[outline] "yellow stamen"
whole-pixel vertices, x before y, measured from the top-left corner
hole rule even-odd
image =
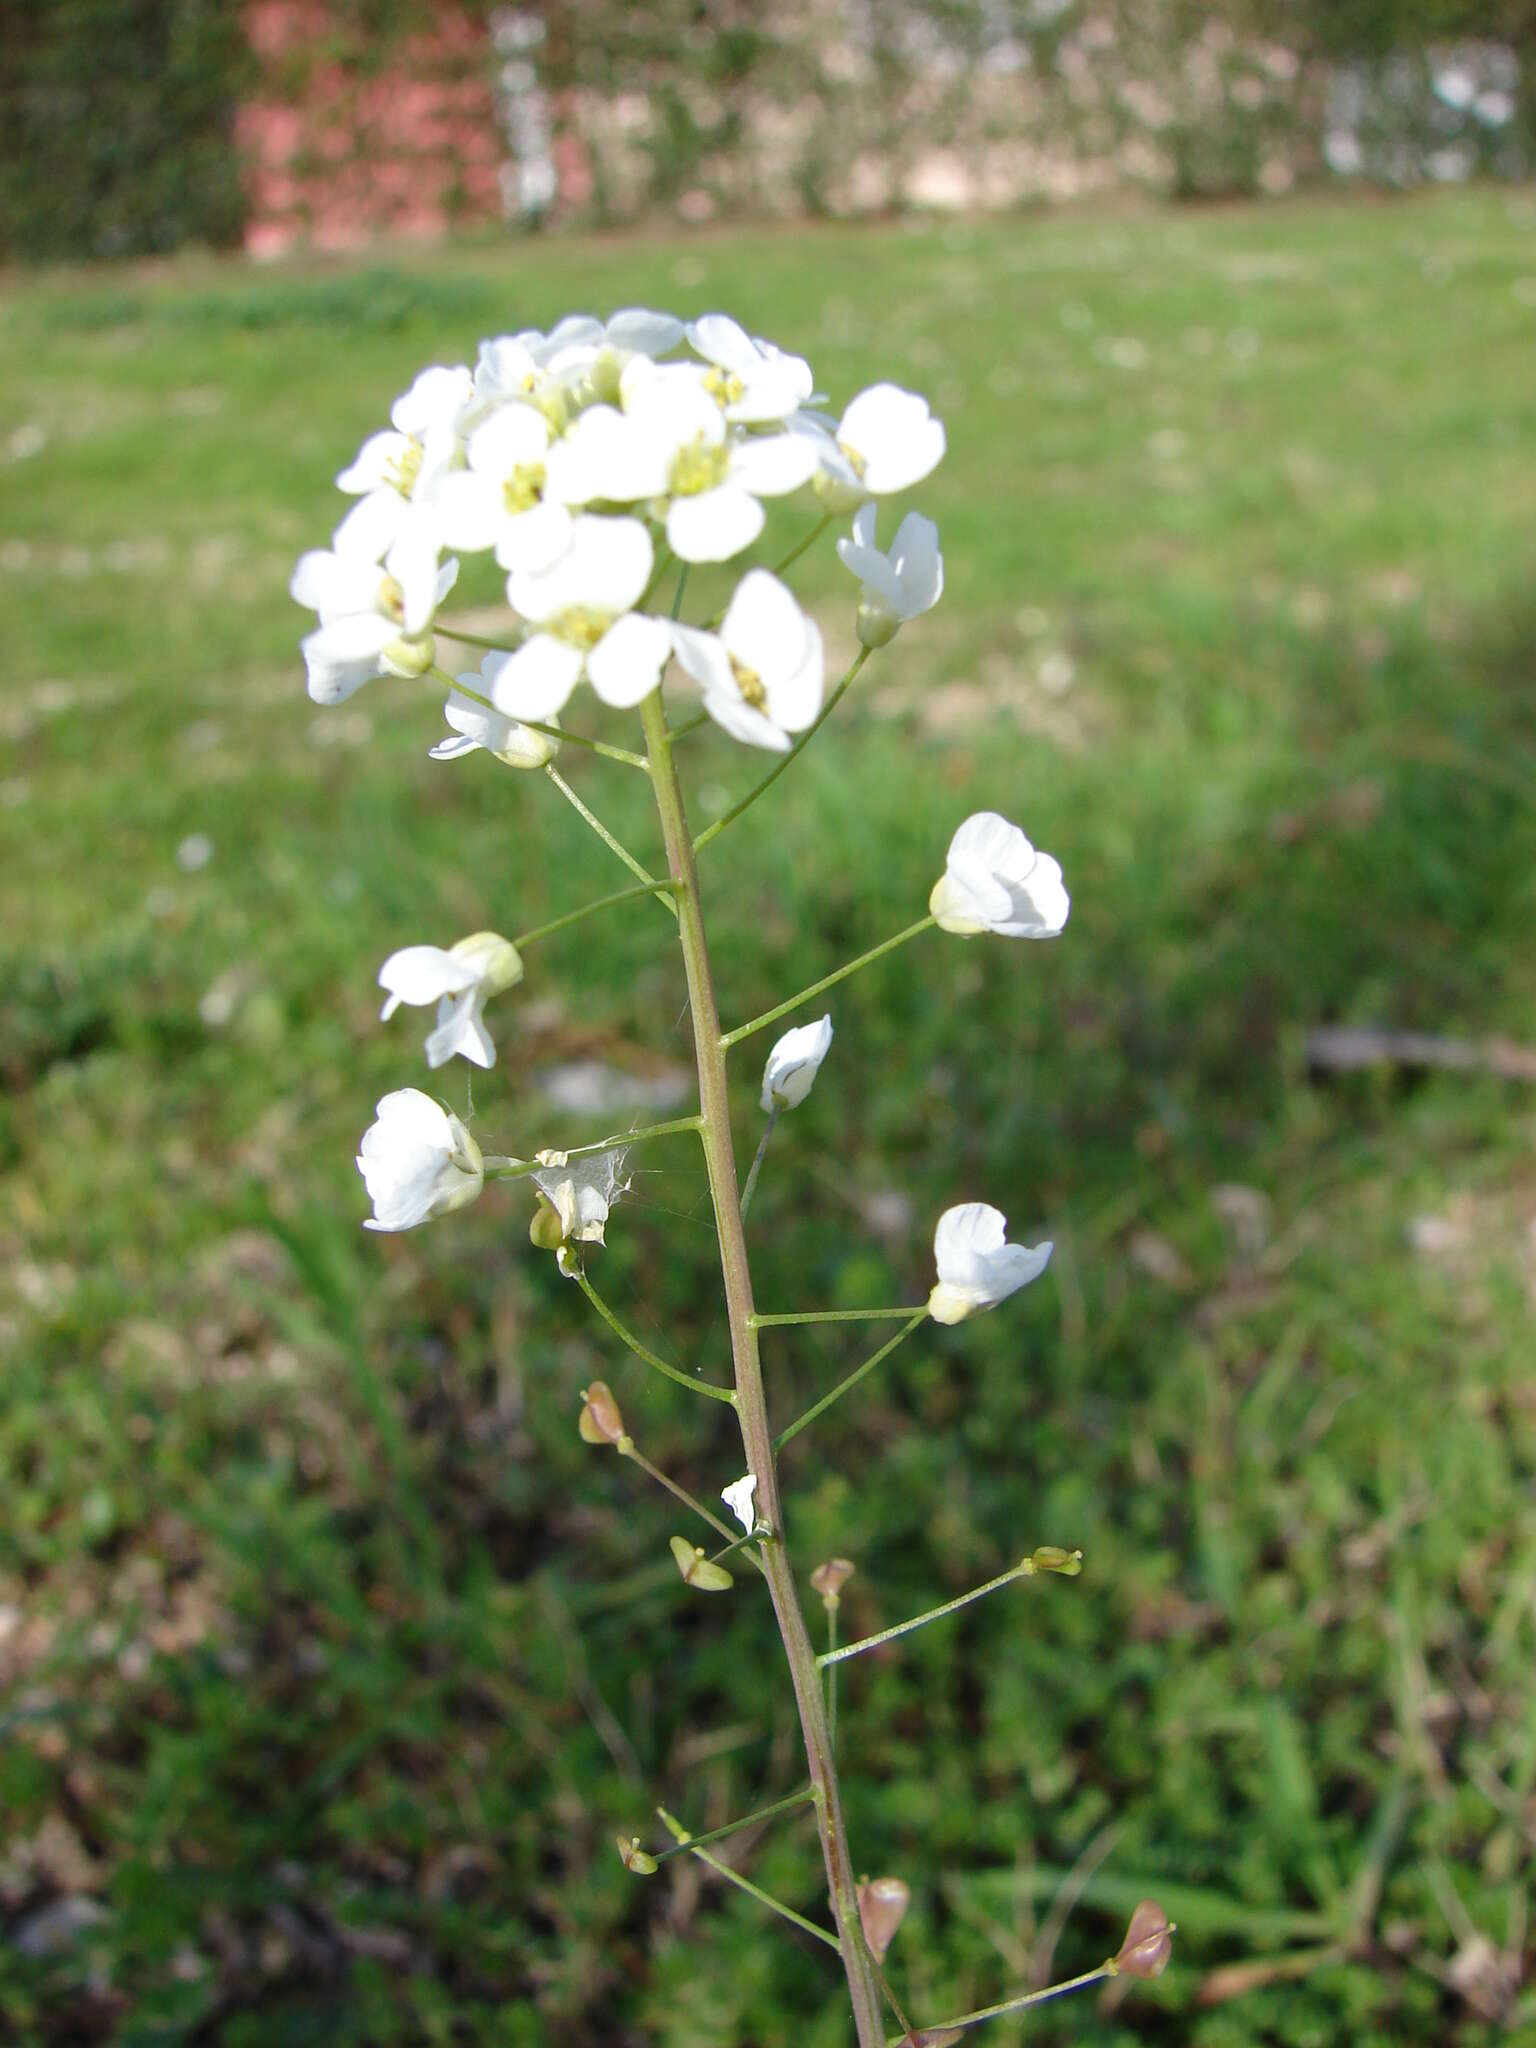
[[[762,710],[766,706],[767,696],[765,687],[759,674],[737,660],[733,654],[729,658],[734,678],[743,700],[754,709]]]

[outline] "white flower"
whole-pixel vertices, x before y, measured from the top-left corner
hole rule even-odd
[[[401,1004],[438,1004],[438,1024],[424,1042],[429,1067],[438,1068],[456,1054],[485,1069],[495,1062],[494,1047],[481,1017],[487,999],[520,981],[523,971],[520,957],[511,943],[494,932],[480,932],[466,937],[447,950],[428,945],[409,946],[390,955],[379,972],[379,984],[388,993],[380,1018],[387,1021]]]
[[[605,1244],[605,1225],[612,1207],[629,1188],[630,1182],[622,1177],[628,1149],[622,1147],[570,1160],[565,1153],[551,1150],[536,1154],[543,1166],[530,1176],[557,1216],[562,1240]]]
[[[748,1474],[721,1490],[721,1498],[749,1536],[754,1532],[757,1520],[754,1502],[757,1480],[756,1475]]]
[[[803,359],[783,353],[772,344],[749,336],[733,319],[723,314],[708,314],[687,327],[688,344],[712,366],[703,382],[729,420],[747,425],[783,421],[813,395],[814,381],[809,366]]]
[[[444,705],[445,717],[454,734],[429,750],[431,759],[450,760],[483,748],[507,765],[523,770],[542,767],[558,754],[560,742],[551,735],[514,722],[493,709],[455,690],[450,693]],[[496,678],[509,657],[504,654],[490,654],[483,658],[479,672],[462,672],[457,680],[482,698],[490,695]]]
[[[604,323],[589,315],[569,315],[547,334],[532,329],[482,342],[475,378],[476,395],[483,401],[497,402],[510,397],[529,397],[547,402],[551,395],[586,380],[615,385],[623,363],[635,354],[655,358],[676,345],[682,339],[683,323],[671,315],[644,308],[626,308]]]
[[[1020,829],[993,811],[970,816],[957,830],[948,849],[945,872],[930,894],[930,909],[941,929],[966,936],[989,931],[1008,937],[1043,938],[1058,936],[1068,920],[1070,904],[1059,864],[1050,855],[1037,851]]]
[[[676,624],[672,629],[673,646],[684,669],[702,685],[704,708],[728,732],[747,743],[782,752],[790,750],[790,733],[803,731],[815,721],[822,699],[824,660],[820,630],[800,609],[788,588],[767,570],[754,569],[741,579],[717,635]]]
[[[797,1106],[806,1098],[832,1042],[833,1030],[829,1014],[820,1020],[788,1030],[773,1046],[766,1062],[761,1091],[761,1107],[767,1113]]]
[[[312,550],[300,558],[289,586],[296,602],[318,611],[320,627],[301,642],[307,668],[309,696],[319,704],[343,702],[365,682],[380,674],[421,675],[431,665],[435,650],[428,630],[435,612],[457,579],[458,563],[452,558],[438,566],[436,540],[419,527],[407,531],[391,548],[382,565],[345,541],[345,522],[336,535],[333,550]]]
[[[496,561],[504,568],[544,569],[565,552],[571,540],[572,516],[548,489],[549,424],[531,404],[512,403],[501,406],[469,436],[466,467],[443,477],[435,492],[437,527],[444,546],[473,551],[494,547]]]
[[[363,1136],[357,1162],[376,1214],[364,1223],[367,1228],[390,1232],[408,1229],[473,1201],[480,1194],[484,1172],[480,1148],[463,1124],[431,1098],[412,1088],[388,1094],[377,1103],[376,1121]]]
[[[861,643],[872,648],[887,645],[901,626],[936,605],[943,591],[943,562],[935,523],[912,511],[900,523],[888,556],[876,547],[876,508],[871,504],[864,506],[853,519],[852,539],[840,538],[836,544],[840,560],[862,582],[856,626]]]
[[[408,391],[395,401],[391,414],[393,430],[370,436],[350,465],[336,479],[339,488],[360,498],[337,532],[338,549],[379,561],[414,524],[431,523],[437,489],[457,455],[459,428],[473,394],[473,380],[468,368],[435,366],[421,372]]]
[[[902,491],[929,475],[946,451],[943,423],[932,417],[926,400],[889,383],[879,383],[860,394],[850,403],[835,427],[816,413],[802,413],[789,423],[793,430],[808,437],[817,451],[820,469],[816,489],[831,511],[850,510],[867,498]]]
[[[1006,1243],[1006,1219],[1000,1211],[985,1204],[971,1203],[950,1208],[940,1217],[933,1242],[939,1278],[927,1305],[932,1319],[950,1325],[991,1307],[1038,1277],[1046,1268],[1054,1246],[1048,1241],[1034,1248]]]
[[[570,549],[546,571],[514,570],[506,581],[509,603],[538,629],[505,662],[492,689],[496,708],[511,717],[545,719],[562,708],[584,673],[601,699],[617,708],[636,705],[656,687],[670,650],[667,623],[632,612],[651,576],[653,554],[650,536],[639,520],[581,515],[573,523]]]
[[[668,543],[680,559],[691,562],[725,561],[749,546],[763,529],[764,515],[759,498],[786,495],[810,481],[817,468],[816,452],[804,436],[788,432],[750,437],[730,432],[720,407],[697,374],[686,366],[664,366],[638,360],[625,371],[620,391],[636,450],[625,495],[667,498],[666,528]]]

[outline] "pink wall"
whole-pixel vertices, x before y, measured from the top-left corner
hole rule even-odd
[[[451,5],[441,6],[431,33],[410,39],[377,73],[344,64],[325,0],[247,0],[247,33],[263,72],[263,86],[240,110],[236,133],[245,157],[249,217],[245,247],[254,256],[273,256],[299,244],[329,251],[354,248],[378,236],[434,236],[467,222],[500,218],[502,143],[489,82],[493,60],[483,28]]]

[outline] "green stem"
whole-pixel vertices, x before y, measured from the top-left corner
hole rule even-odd
[[[841,1944],[835,1934],[811,1921],[699,1846],[682,1826],[665,1808],[657,1807],[658,1816],[681,1847],[686,1849],[718,1874],[769,1909],[841,1954]]]
[[[568,742],[624,764],[643,769],[647,766],[644,756],[551,724],[527,718],[513,718],[499,709],[491,698],[435,666],[426,671],[427,678],[514,724],[562,742]]]
[[[808,1786],[794,1794],[701,1835],[687,1835],[686,1840],[679,1839],[674,1847],[656,1853],[655,1861],[659,1863],[679,1854],[691,1851],[724,1838],[753,1824],[814,1801],[814,1791]]]
[[[734,1405],[736,1397],[731,1390],[695,1379],[661,1359],[634,1336],[600,1297],[580,1265],[573,1265],[571,1270],[583,1292],[603,1319],[626,1346],[637,1356],[662,1375],[698,1394]]]
[[[744,1221],[749,1210],[752,1198],[771,1138],[780,1114],[780,1108],[777,1101],[768,1116],[766,1124],[752,1161],[740,1200],[741,1213]],[[760,1317],[754,1317],[754,1326],[760,1326],[764,1319]]]
[[[855,1386],[901,1344],[929,1316],[926,1306],[913,1313],[910,1320],[896,1335],[780,1433],[775,1440],[774,1449],[780,1450],[821,1414]]]
[[[780,577],[801,558],[833,522],[834,515],[828,513],[823,515],[774,567],[772,574]],[[713,614],[705,624],[705,630],[713,630],[718,627],[724,616],[724,608]]]
[[[1113,1958],[1098,1967],[1073,1978],[992,2006],[927,2026],[923,2030],[924,2036],[968,2027],[987,2020],[1030,2008],[1119,1975],[1119,1970]],[[902,2048],[903,2037],[892,2037],[886,2048]]]
[[[515,650],[505,640],[500,641],[452,626],[441,620],[434,624],[434,634],[461,644],[492,652],[509,653]]]
[[[594,832],[641,882],[651,886],[675,920],[678,914],[671,885],[653,876],[603,824],[551,764],[546,764],[545,772],[553,784]]]
[[[701,710],[675,727],[669,727],[668,732],[669,741],[675,743],[710,722],[710,714],[706,711]]]
[[[897,1307],[798,1312],[777,1314],[757,1314],[753,1320],[756,1328],[871,1320],[891,1320],[927,1314],[926,1306],[920,1309],[911,1304]]]
[[[632,1438],[624,1437],[615,1446],[619,1455],[636,1464],[659,1485],[677,1500],[699,1516],[720,1535],[730,1539],[732,1533],[728,1525],[716,1516],[695,1497],[646,1458],[634,1444]]]
[[[644,897],[655,895],[668,888],[668,884],[646,882],[634,887],[612,893],[590,902],[581,908],[516,936],[512,943],[520,950],[538,940],[554,934],[602,910]]]
[[[843,1662],[912,1632],[981,1599],[1022,1577],[1034,1577],[1038,1571],[1031,1557],[1006,1572],[954,1599],[890,1628],[838,1648],[831,1648],[817,1659],[818,1664],[824,1668]]]
[[[814,722],[803,732],[792,746],[742,799],[698,835],[694,843],[694,851],[698,853],[756,802],[803,751],[830,715],[869,657],[871,650],[862,647],[850,667],[831,693]]]
[[[929,914],[785,1001],[727,1033],[718,1041],[723,1051],[790,1013],[814,997],[934,926],[937,919]]]
[[[731,1133],[726,1065],[692,842],[659,690],[643,702],[641,712],[670,873],[678,888],[679,932],[687,982],[704,1123],[702,1137],[716,1221],[735,1372],[737,1412],[749,1471],[757,1478],[756,1508],[773,1535],[761,1545],[764,1568],[795,1696],[813,1790],[829,1895],[860,2048],[883,2048],[880,1993],[862,1931],[835,1763],[826,1722],[822,1684],[783,1538],[784,1523],[756,1334],[751,1324],[754,1306]]]
[[[633,1129],[579,1146],[564,1148],[566,1158],[571,1159],[627,1147],[652,1138],[685,1132],[702,1131],[703,1121],[699,1115],[693,1115]],[[485,1155],[482,1162],[489,1176],[503,1181],[527,1178],[547,1170],[545,1163],[537,1160],[514,1160],[509,1156]]]

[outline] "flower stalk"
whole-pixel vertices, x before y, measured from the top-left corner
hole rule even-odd
[[[642,702],[641,715],[671,877],[677,888],[677,908],[699,1078],[703,1144],[717,1227],[735,1371],[735,1402],[749,1471],[757,1479],[757,1513],[771,1532],[761,1553],[802,1728],[837,1940],[845,1971],[859,2048],[880,2048],[884,2038],[879,1987],[862,1931],[822,1682],[785,1548],[783,1516],[759,1356],[750,1270],[742,1221],[730,1120],[725,1060],[694,851],[659,690]]]
[[[840,968],[781,1003],[722,1036],[719,1041],[722,1050],[726,1050],[790,1013],[823,992],[933,927],[937,920],[930,914],[845,964]]]

